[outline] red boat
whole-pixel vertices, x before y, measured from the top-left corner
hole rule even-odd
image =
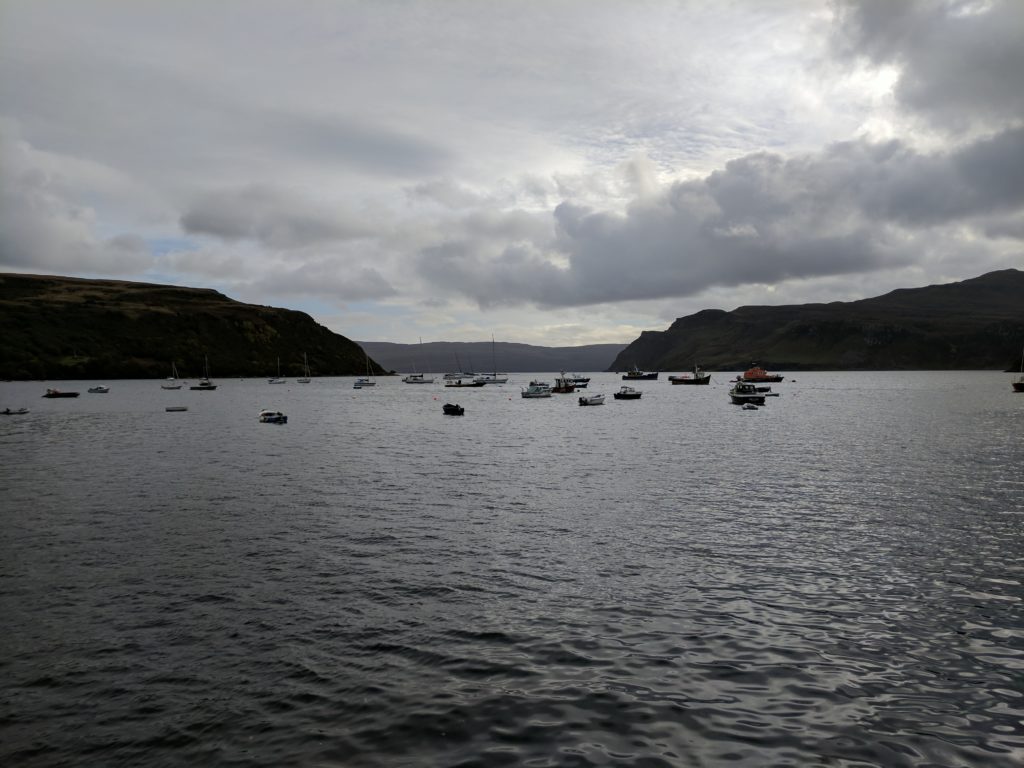
[[[770,374],[764,369],[755,365],[743,373],[739,380],[752,383],[762,383],[783,382],[784,376],[777,374]]]

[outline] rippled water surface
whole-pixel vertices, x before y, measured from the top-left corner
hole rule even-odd
[[[618,377],[597,373],[590,390],[610,395],[604,407],[580,408],[573,395],[521,400],[518,384],[453,391],[381,379],[375,389],[352,390],[351,379],[320,379],[308,385],[222,380],[217,392],[161,391],[157,382],[112,382],[108,395],[83,393],[77,400],[41,400],[45,383],[0,383],[0,408],[28,406],[30,415],[0,418],[0,764],[15,766],[106,765],[187,766],[1006,766],[1024,764],[1024,396],[1011,393],[1008,374],[960,373],[805,373],[774,388],[783,394],[755,412],[729,405],[724,373],[708,388],[641,382],[642,401],[612,401]],[[283,427],[256,422],[260,407],[280,408],[291,418]],[[448,399],[466,406],[463,418],[440,414]]]

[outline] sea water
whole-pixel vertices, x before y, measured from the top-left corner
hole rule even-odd
[[[15,766],[99,765],[182,766],[1009,766],[1024,763],[1024,396],[1012,393],[1007,375],[987,372],[796,373],[756,412],[730,404],[726,373],[705,388],[636,381],[641,401],[614,401],[620,377],[596,373],[586,393],[606,393],[605,405],[581,408],[574,394],[533,401],[518,396],[531,374],[514,374],[508,385],[456,390],[379,377],[373,389],[353,390],[345,377],[284,384],[219,379],[216,392],[162,391],[158,381],[112,381],[110,394],[86,394],[88,382],[55,383],[83,393],[78,399],[42,400],[47,382],[0,383],[0,408],[30,407],[27,416],[0,416],[0,764]],[[287,425],[259,424],[263,407],[285,412]],[[464,417],[443,416],[445,401],[464,405]]]

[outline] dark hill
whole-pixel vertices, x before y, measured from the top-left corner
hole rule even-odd
[[[359,343],[386,368],[402,372],[440,373],[459,369],[481,372],[497,370],[504,372],[569,371],[604,371],[626,344],[602,344],[571,347],[546,347],[510,342],[485,342],[429,342],[421,344],[408,344],[363,341]]]
[[[358,344],[321,326],[304,312],[240,303],[212,290],[130,282],[2,273],[0,283],[0,379],[97,379],[166,377],[173,360],[182,376],[201,375],[204,357],[208,355],[211,376],[270,376],[276,374],[278,357],[283,375],[293,376],[301,374],[303,353],[307,354],[313,375],[342,375],[366,373],[366,358]],[[379,366],[371,361],[373,373],[383,373]]]
[[[615,359],[613,371],[636,366],[653,370],[687,370],[696,362],[710,369],[741,370],[754,361],[777,370],[863,370],[1016,369],[1024,341],[1024,272],[1010,268],[960,282],[913,289],[900,289],[882,296],[851,302],[780,306],[747,306],[732,311],[706,310],[676,320],[665,332],[645,332]]]

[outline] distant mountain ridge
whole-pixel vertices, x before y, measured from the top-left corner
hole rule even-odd
[[[754,362],[779,370],[867,370],[1016,369],[1024,342],[1024,272],[1010,268],[959,282],[893,291],[882,296],[851,302],[778,306],[749,306],[730,311],[708,309],[676,320],[666,331],[646,331],[616,357],[610,368],[617,370],[635,366],[652,370],[687,370],[696,363],[713,370],[742,370]]]
[[[611,361],[625,348],[626,344],[603,344],[568,347],[546,347],[508,342],[489,342],[452,342],[440,341],[409,344],[387,342],[361,341],[360,345],[386,369],[402,372],[441,373],[460,370],[478,372],[529,372],[552,371],[599,371],[607,369]]]
[[[167,377],[173,361],[182,377],[199,377],[206,356],[212,376],[274,376],[279,358],[282,375],[300,375],[305,352],[314,376],[366,374],[366,354],[354,342],[320,325],[303,312],[237,302],[213,290],[121,281],[0,273],[0,379],[96,379]],[[371,360],[371,370],[378,374],[384,371]]]

